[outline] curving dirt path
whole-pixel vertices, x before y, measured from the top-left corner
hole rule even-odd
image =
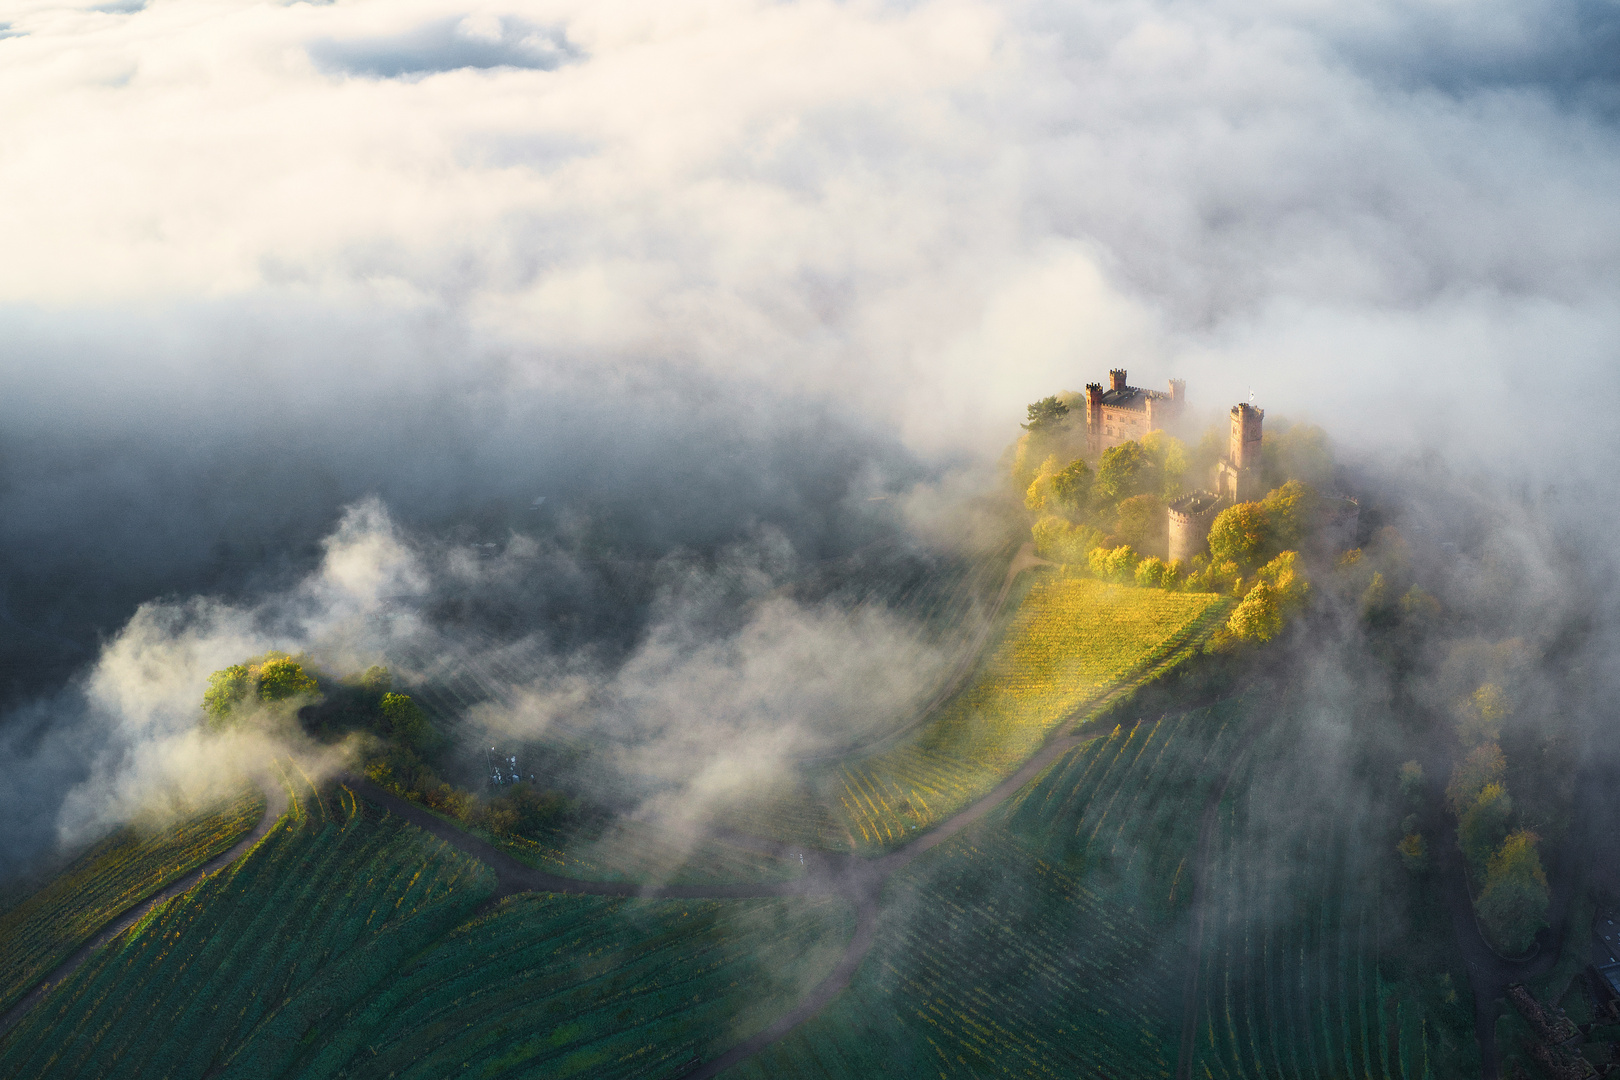
[[[266,801],[264,813],[256,826],[231,847],[149,897],[134,903],[115,916],[89,940],[65,960],[41,978],[34,988],[0,1016],[0,1037],[4,1036],[24,1018],[53,988],[75,972],[93,953],[133,925],[159,905],[191,889],[205,877],[230,865],[245,854],[267,834],[285,811],[287,804],[286,793],[276,786],[268,785],[263,788]]]

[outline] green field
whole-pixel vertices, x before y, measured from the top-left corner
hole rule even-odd
[[[985,658],[970,685],[922,725],[886,746],[800,780],[798,789],[767,804],[739,810],[729,821],[741,830],[830,847],[863,851],[896,845],[943,820],[985,794],[1035,752],[1056,727],[1100,713],[1123,694],[1188,656],[1225,615],[1231,601],[1215,594],[1179,593],[1106,584],[1089,578],[1047,574],[1033,582],[997,647]]]
[[[482,865],[394,818],[376,819],[344,791],[336,806],[305,796],[246,857],[166,903],[100,951],[49,995],[0,1044],[0,1076],[198,1076],[229,1065],[233,1075],[268,1074],[298,1055],[300,1041],[316,1019],[335,1007],[370,996],[401,962],[462,922],[493,888],[493,877]]]
[[[385,991],[345,1017],[338,1038],[316,1040],[297,1076],[413,1077],[524,1075],[555,1077],[671,1076],[730,1047],[771,1021],[830,971],[854,927],[848,904],[832,898],[731,900],[624,900],[537,894],[511,898],[409,964]]]
[[[124,827],[91,847],[41,890],[0,916],[0,1012],[4,1011],[111,919],[227,849],[257,824],[264,812],[264,800],[256,788],[247,787],[233,797],[172,824]]]
[[[1403,936],[1413,933],[1410,913],[1401,909],[1406,882],[1370,806],[1354,797],[1355,789],[1320,771],[1316,732],[1296,716],[1278,722],[1249,754],[1220,808],[1220,833],[1209,865],[1208,912],[1201,961],[1194,1077],[1265,1078],[1296,1075],[1417,1080],[1478,1074],[1469,1010],[1435,1001],[1438,975],[1412,968]],[[1441,917],[1429,932],[1450,935],[1450,923]],[[1458,970],[1453,984],[1462,985],[1466,975]]]
[[[1015,801],[902,871],[886,889],[876,945],[848,991],[786,1039],[727,1074],[738,1078],[910,1076],[1170,1076],[1176,1058],[1191,879],[1186,865],[1195,852],[1202,807],[1228,756],[1243,710],[1230,705],[1118,730],[1091,740],[1060,758]]]
[[[799,860],[770,854],[712,837],[699,837],[631,819],[616,819],[591,827],[550,830],[532,837],[517,835],[485,836],[528,865],[559,875],[588,880],[681,884],[732,884],[788,880],[803,875]]]

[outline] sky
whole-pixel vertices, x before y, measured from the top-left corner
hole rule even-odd
[[[70,747],[50,687],[68,684],[129,732],[179,731],[203,668],[238,649],[268,644],[261,616],[310,602],[354,522],[437,587],[465,587],[447,543],[499,539],[544,495],[546,527],[577,542],[597,530],[643,555],[705,545],[722,567],[786,545],[788,564],[851,551],[885,525],[883,495],[910,496],[911,527],[985,481],[1031,400],[1127,369],[1135,386],[1185,378],[1193,406],[1213,417],[1249,395],[1272,416],[1322,423],[1347,459],[1432,460],[1510,490],[1585,486],[1594,534],[1612,522],[1620,344],[1620,5],[1599,0],[982,3],[348,0],[327,4],[195,0],[9,1],[0,10],[0,629],[11,657],[0,761],[52,761],[20,796],[55,816],[59,777],[122,769]],[[769,606],[720,652],[648,653],[690,629],[666,582],[628,667],[595,672],[628,702],[665,701],[670,679],[717,686],[738,717],[752,706],[748,671],[773,672],[801,646],[858,667],[863,652],[938,664],[912,632]],[[133,704],[115,676],[185,646],[187,680]],[[343,625],[342,604],[298,624],[311,642]]]

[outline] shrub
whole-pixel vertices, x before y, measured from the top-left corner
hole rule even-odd
[[[1126,544],[1109,549],[1096,548],[1090,552],[1088,562],[1091,572],[1096,576],[1106,581],[1123,582],[1130,580],[1138,559],[1137,553]]]
[[[1176,572],[1172,565],[1152,556],[1142,560],[1135,569],[1135,580],[1138,586],[1148,587],[1171,588],[1176,582]]]

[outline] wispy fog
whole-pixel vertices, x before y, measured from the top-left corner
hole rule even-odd
[[[384,655],[418,632],[452,649],[494,642],[530,664],[478,713],[491,729],[540,730],[560,713],[620,734],[615,774],[674,772],[670,799],[728,788],[872,714],[900,707],[942,664],[937,642],[889,612],[774,592],[807,565],[879,545],[933,553],[978,536],[971,506],[1029,401],[1126,367],[1137,386],[1179,377],[1209,415],[1252,393],[1270,416],[1313,420],[1392,489],[1419,474],[1433,533],[1520,518],[1494,540],[1516,577],[1503,596],[1608,596],[1620,341],[1620,17],[1612,5],[1575,0],[1534,3],[918,3],[358,0],[331,4],[17,2],[0,31],[0,382],[0,753],[5,817],[20,856],[123,813],[126,785],[192,753],[196,699],[208,670],[267,647],[326,649],[332,662]],[[794,570],[743,572],[775,551]]]

